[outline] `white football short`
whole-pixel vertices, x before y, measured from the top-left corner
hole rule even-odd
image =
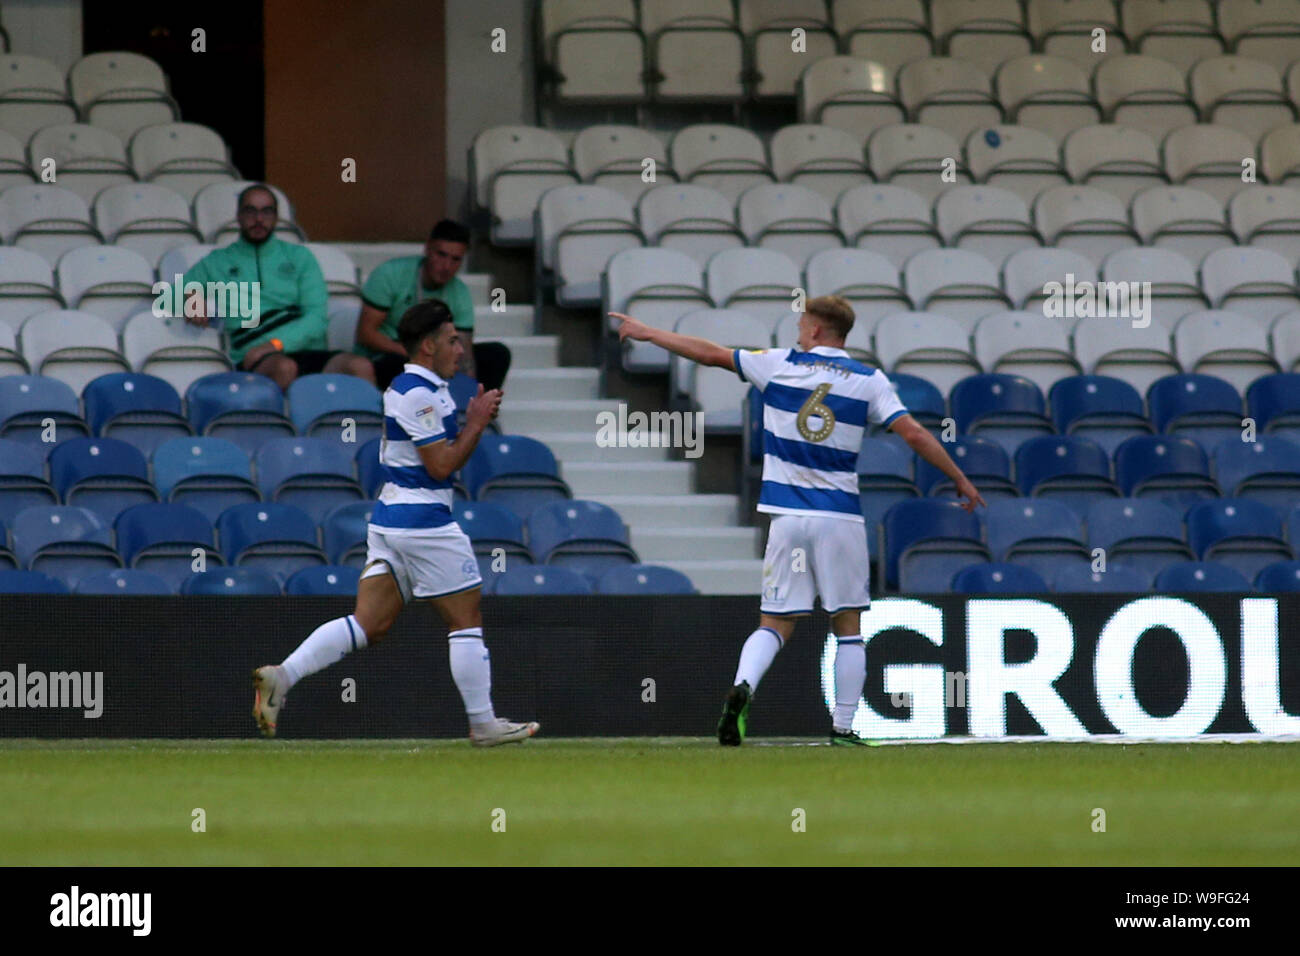
[[[820,596],[822,607],[830,614],[849,609],[866,609],[870,606],[869,583],[870,566],[864,523],[831,517],[772,514],[764,560],[761,613],[792,616],[810,613],[816,597]]]
[[[470,540],[458,524],[453,522],[441,527],[414,531],[386,532],[373,526],[368,527],[368,551],[363,578],[392,571],[404,601],[445,596],[480,586],[481,578]]]

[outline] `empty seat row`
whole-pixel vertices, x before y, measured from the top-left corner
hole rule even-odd
[[[1010,563],[972,564],[957,572],[944,590],[964,594],[1104,593],[1140,593],[1146,591],[1173,593],[1226,591],[1239,592],[1254,590],[1265,593],[1293,592],[1300,589],[1300,560],[1274,562],[1258,570],[1253,582],[1238,569],[1220,562],[1206,561],[1186,561],[1171,563],[1153,575],[1143,564],[1134,562],[1117,563],[1100,572],[1072,563],[1063,564],[1048,579],[1025,565]],[[937,590],[937,582],[922,582],[922,588]]]

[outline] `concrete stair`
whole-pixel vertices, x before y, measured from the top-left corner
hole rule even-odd
[[[599,390],[599,370],[592,368],[524,368],[516,370],[512,367],[505,388],[510,402],[545,400],[559,400],[576,401],[597,399]]]
[[[694,467],[686,462],[670,461],[637,463],[633,468],[626,462],[579,462],[566,460],[561,468],[563,478],[572,490],[574,497],[595,500],[609,496],[626,495],[689,495],[694,481]]]

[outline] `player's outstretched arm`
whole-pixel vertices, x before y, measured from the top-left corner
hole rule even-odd
[[[454,441],[440,440],[417,448],[425,468],[432,477],[438,480],[445,480],[462,467],[472,454],[486,427],[497,415],[503,395],[502,390],[496,389],[486,392],[480,382],[476,396],[468,402],[465,425]]]
[[[621,313],[611,312],[610,316],[621,321],[618,329],[620,340],[648,341],[682,357],[703,365],[719,367],[735,371],[732,350],[705,339],[683,335],[666,330],[648,326],[632,317]]]
[[[986,504],[979,492],[950,457],[940,442],[911,416],[903,414],[890,425],[891,430],[903,438],[914,451],[931,464],[940,470],[955,483],[955,489],[959,497],[963,499],[962,505],[968,512]]]

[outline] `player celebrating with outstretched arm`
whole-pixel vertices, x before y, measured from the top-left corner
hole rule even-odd
[[[368,525],[368,557],[359,582],[354,613],[319,626],[282,664],[259,667],[254,673],[255,693],[254,717],[264,736],[275,736],[277,715],[289,690],[301,679],[386,636],[406,601],[429,600],[447,624],[451,673],[468,715],[471,742],[478,747],[524,740],[540,730],[537,722],[513,723],[495,716],[490,695],[490,658],[483,641],[480,607],[481,579],[470,541],[452,517],[453,475],[469,459],[487,425],[496,417],[503,392],[482,390],[468,404],[465,428],[457,431],[456,406],[447,386],[465,352],[447,305],[432,299],[411,307],[399,322],[398,337],[410,358],[384,394],[384,430],[379,454],[386,478]]]
[[[743,644],[733,689],[727,694],[717,732],[720,744],[738,746],[745,736],[748,708],[758,683],[793,632],[796,618],[809,615],[817,596],[830,616],[838,644],[835,666],[836,699],[831,744],[865,744],[850,728],[865,679],[865,654],[859,614],[869,606],[869,559],[858,495],[856,461],[868,422],[888,426],[922,457],[952,479],[968,512],[985,501],[937,440],[908,414],[884,373],[850,358],[843,345],[854,322],[854,311],[843,296],[810,298],[799,320],[797,348],[746,351],[652,327],[617,312],[620,338],[651,342],[698,364],[730,369],[762,392],[764,411],[764,468],[758,511],[772,514],[765,553],[759,626]],[[796,562],[796,549],[807,559]]]

